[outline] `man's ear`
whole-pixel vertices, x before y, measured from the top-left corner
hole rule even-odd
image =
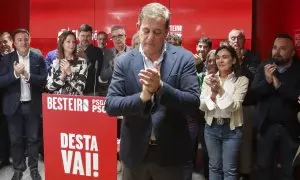
[[[295,47],[292,51],[292,57],[294,57],[296,52],[295,49]]]
[[[140,27],[140,25],[138,21],[136,24],[137,31],[139,31]]]

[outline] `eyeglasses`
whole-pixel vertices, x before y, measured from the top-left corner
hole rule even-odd
[[[112,36],[111,38],[112,40],[121,39],[125,37],[125,35],[123,34],[118,34],[120,35]]]
[[[231,36],[230,39],[234,41],[235,40],[243,40],[245,38],[242,36]]]

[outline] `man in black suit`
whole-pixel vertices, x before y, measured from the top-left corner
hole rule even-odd
[[[14,45],[17,50],[3,57],[3,67],[1,67],[0,86],[2,88],[6,88],[3,100],[3,111],[7,118],[11,143],[11,155],[13,159],[14,174],[11,180],[21,180],[24,172],[26,169],[26,164],[24,151],[27,147],[28,157],[28,165],[30,168],[30,173],[33,180],[41,180],[38,170],[39,135],[40,121],[40,117],[42,109],[42,98],[41,100],[42,90],[46,83],[47,73],[45,64],[43,57],[29,50],[30,46],[30,35],[28,31],[24,29],[17,29],[14,33],[13,37]],[[24,141],[24,135],[26,138],[26,145]]]
[[[99,95],[99,88],[100,90],[98,78],[100,75],[102,69],[103,59],[103,53],[101,49],[97,47],[92,44],[92,35],[93,31],[92,27],[86,24],[82,24],[79,29],[79,42],[78,49],[79,53],[83,53],[84,52],[87,57],[88,65],[88,74],[86,82],[86,85],[83,94],[86,95],[93,95],[91,96]]]
[[[143,7],[140,13],[138,21],[138,30],[140,41],[140,47],[125,53],[117,58],[111,83],[108,90],[106,105],[106,110],[109,115],[116,116],[123,116],[121,136],[120,155],[123,164],[124,162],[122,180],[148,180],[151,178],[154,180],[183,180],[185,173],[185,166],[191,159],[193,149],[188,126],[186,119],[187,114],[194,117],[196,111],[199,107],[199,90],[193,54],[187,51],[183,48],[176,47],[166,42],[170,20],[170,12],[166,7],[158,3],[150,3]]]
[[[258,94],[259,98],[258,104],[255,110],[254,117],[254,122],[259,134],[257,145],[257,152],[258,180],[264,180],[275,179],[275,177],[271,177],[272,173],[272,170],[274,166],[274,159],[277,160],[274,155],[279,151],[280,161],[282,165],[282,169],[279,177],[283,180],[293,180],[292,173],[293,172],[292,163],[300,141],[300,125],[297,119],[297,113],[300,107],[298,103],[298,97],[300,90],[300,78],[299,74],[300,68],[300,64],[299,60],[295,58],[295,48],[293,40],[288,34],[278,34],[275,39],[272,50],[272,58],[259,66],[251,88],[253,90]]]
[[[239,172],[241,177],[243,177],[243,180],[250,180],[250,175],[252,171],[252,154],[253,148],[252,144],[253,140],[252,141],[253,133],[253,113],[254,105],[256,105],[256,99],[255,94],[250,88],[251,85],[258,66],[259,66],[260,62],[259,55],[250,50],[245,48],[246,38],[243,30],[239,29],[232,29],[228,35],[228,41],[231,46],[234,47],[238,55],[238,60],[240,64],[242,72],[242,75],[246,76],[249,80],[249,87],[245,98],[243,102],[243,119],[242,134],[243,132],[240,154]]]
[[[0,169],[10,164],[9,159],[10,144],[9,142],[8,127],[7,122],[3,113],[2,103],[1,105],[0,103]],[[5,88],[1,88],[0,91],[0,101],[1,103],[6,89]],[[2,62],[3,58],[3,57],[0,53],[0,67],[4,66],[4,63]],[[0,71],[0,76],[2,75]]]

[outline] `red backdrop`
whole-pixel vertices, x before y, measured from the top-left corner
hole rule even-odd
[[[83,1],[79,0],[68,0],[64,1],[56,0],[30,0],[30,29],[32,37],[32,46],[40,49],[45,53],[56,48],[56,38],[58,30],[62,28],[68,28],[76,31],[80,25],[84,23],[90,24],[97,31],[102,30],[109,32],[112,25],[120,25],[124,26],[127,32],[127,44],[130,45],[131,37],[136,31],[136,26],[138,14],[142,6],[153,1],[149,0],[128,0],[124,1],[118,0],[87,0]],[[232,2],[227,0],[191,0],[187,1],[177,0],[160,0],[159,2],[170,8],[172,14],[171,19],[171,24],[180,27],[183,38],[183,43],[184,47],[194,52],[197,40],[202,36],[207,36],[213,39],[214,48],[218,45],[219,41],[227,38],[228,32],[233,28],[240,28],[245,30],[248,48],[251,43],[252,4],[250,0],[241,0]],[[110,47],[113,44],[109,42]]]
[[[206,16],[207,22],[211,19],[217,19],[217,23],[213,21],[208,25],[197,26],[192,33],[186,33],[187,28],[184,26],[184,46],[193,51],[197,40],[202,33],[211,36],[214,40],[215,45],[219,38],[205,30],[210,26],[219,31],[220,39],[226,38],[228,30],[232,27],[237,27],[237,21],[245,21],[246,26],[250,29],[241,26],[237,28],[244,28],[248,39],[251,40],[251,2],[253,2],[252,41],[254,42],[252,45],[253,49],[259,53],[264,58],[269,56],[274,36],[280,32],[287,32],[294,36],[295,31],[300,29],[299,13],[300,1],[272,0],[238,0],[234,1],[224,0],[204,0],[192,1],[167,0],[163,1],[159,1],[170,7],[174,17],[179,16],[180,20],[172,18],[172,24],[176,24],[179,21],[183,21],[185,26],[192,21],[205,18],[205,13],[213,14],[219,14],[214,18],[211,16]],[[56,30],[68,25],[62,24],[61,17],[56,15],[57,11],[62,13],[66,18],[70,13],[73,16],[66,22],[76,20],[81,17],[74,16],[75,13],[85,17],[88,12],[93,13],[91,17],[94,27],[99,27],[99,29],[109,31],[111,21],[98,15],[96,19],[96,14],[103,14],[111,17],[113,13],[107,14],[116,10],[124,10],[123,13],[129,13],[129,25],[125,24],[125,28],[132,27],[128,30],[129,38],[135,31],[135,25],[138,11],[142,5],[150,1],[143,0],[135,2],[131,0],[126,3],[121,3],[121,0],[94,1],[95,7],[101,5],[100,8],[90,9],[86,6],[92,0],[85,0],[83,4],[78,1],[69,1],[45,0],[41,1],[35,0],[10,0],[1,2],[2,8],[0,12],[0,16],[3,17],[0,24],[0,31],[7,31],[11,32],[15,29],[21,27],[28,28],[42,32],[44,35],[39,37],[33,33],[33,38],[32,45],[43,50],[44,53],[55,47],[56,39]],[[239,19],[230,25],[228,21],[222,17],[227,15],[233,17],[238,17]],[[33,24],[33,20],[29,23],[29,19],[35,19],[33,16],[38,16],[42,15],[43,19]],[[53,16],[57,18],[53,18],[56,26],[50,27],[46,22]],[[192,12],[196,12],[192,16],[181,18],[184,15]],[[201,3],[205,8],[196,9]],[[250,11],[245,18],[243,16],[244,12]],[[124,22],[119,18],[114,23]],[[192,7],[192,9],[186,9],[186,5]],[[74,28],[78,28],[80,23],[77,23]],[[224,29],[220,28],[222,25],[227,27]],[[221,7],[222,11],[215,7]],[[202,31],[198,31],[200,26]],[[90,18],[84,21],[88,22]],[[176,7],[176,4],[181,6]],[[87,12],[83,13],[84,9]]]
[[[253,38],[254,43],[253,44],[254,50],[260,53],[263,59],[267,58],[270,55],[274,38],[277,33],[288,33],[293,36],[295,36],[295,31],[300,29],[300,23],[299,19],[300,17],[299,13],[300,1],[292,0],[294,1],[280,0],[256,0],[254,7],[254,16],[255,14],[253,26],[254,35]],[[300,49],[298,47],[298,54],[300,53]]]

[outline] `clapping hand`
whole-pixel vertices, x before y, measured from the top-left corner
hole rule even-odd
[[[200,55],[198,54],[194,54],[195,62],[196,65],[203,63],[204,58]]]
[[[24,73],[25,67],[23,63],[17,63],[15,60],[13,66],[14,64],[14,71],[17,77],[18,77],[22,74]]]
[[[206,83],[211,89],[212,94],[211,97],[213,99],[215,99],[218,94],[221,96],[223,95],[225,91],[224,90],[219,79],[219,77],[214,74],[213,74],[208,78],[207,78],[205,82],[206,82]]]
[[[221,87],[219,79],[215,74],[213,74],[208,78],[206,80],[207,85],[211,88],[212,93],[214,93],[218,94],[219,90]]]
[[[146,68],[145,70],[141,70],[139,74],[140,79],[140,83],[144,86],[143,87],[141,95],[146,95],[146,98],[144,99],[150,100],[152,95],[158,91],[160,89],[161,85],[161,81],[160,74],[158,68],[158,63],[156,62],[154,62],[154,68]],[[140,98],[143,100],[143,97]]]
[[[69,75],[73,72],[71,72],[71,67],[69,61],[65,59],[63,59],[60,61],[60,65],[61,71],[67,75]]]
[[[272,84],[273,82],[273,75],[276,69],[276,66],[273,64],[268,64],[264,66],[264,72],[266,80],[269,84]]]

